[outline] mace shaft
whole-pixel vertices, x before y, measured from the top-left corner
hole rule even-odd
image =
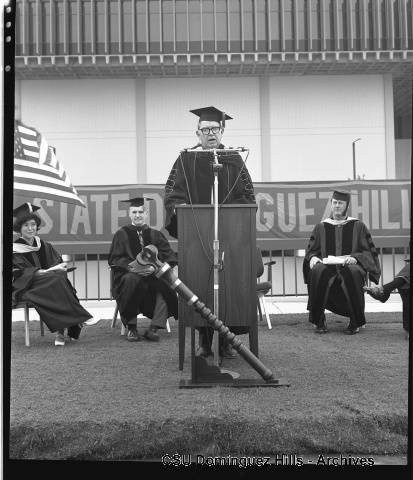
[[[169,264],[161,262],[157,257],[157,249],[152,244],[144,248],[143,254],[139,254],[137,260],[140,263],[153,265],[156,270],[154,275],[161,279],[193,308],[205,319],[212,328],[217,331],[245,360],[251,367],[257,371],[266,382],[275,380],[273,373],[248,349],[241,342],[205,304],[181,281],[172,269]]]

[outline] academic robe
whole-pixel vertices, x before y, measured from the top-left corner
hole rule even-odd
[[[165,227],[172,237],[177,238],[177,222],[175,208],[176,204],[211,204],[211,194],[213,190],[214,176],[213,169],[214,157],[212,151],[192,150],[181,153],[171,169],[165,188],[164,204],[166,211]],[[254,188],[249,173],[239,153],[235,152],[223,152],[218,154],[218,160],[223,166],[218,173],[218,200],[220,204],[255,203]],[[226,148],[220,144],[219,149]]]
[[[13,253],[13,268],[12,301],[13,307],[20,301],[28,301],[33,305],[42,320],[52,332],[69,328],[87,321],[92,317],[80,304],[73,287],[67,277],[67,273],[62,271],[53,271],[40,275],[35,275],[38,270],[52,267],[62,262],[62,258],[50,243],[40,240],[40,250],[35,252],[19,253]],[[15,242],[26,244],[24,240],[20,238]]]
[[[168,307],[168,316],[178,317],[178,307],[176,293],[170,289],[166,283],[153,275],[142,277],[135,273],[131,273],[128,269],[128,264],[135,260],[137,255],[142,249],[137,232],[138,228],[133,225],[128,225],[119,229],[115,234],[111,245],[108,262],[113,272],[112,296],[116,299],[122,320],[126,324],[141,313],[148,318],[152,318],[156,301],[156,292],[161,293]],[[142,231],[142,235],[144,246],[151,244],[158,248],[158,258],[172,267],[177,265],[177,256],[170,246],[167,240],[161,232],[146,226]],[[133,289],[131,289],[128,277],[133,276]]]
[[[409,289],[410,287],[410,259],[406,259],[406,264],[395,276],[395,278],[402,278],[405,280],[405,284],[401,287],[398,289]]]
[[[402,300],[403,308],[402,319],[403,317],[403,327],[408,333],[410,329],[410,325],[412,321],[411,314],[410,278],[410,259],[406,259],[406,264],[395,276],[395,278],[402,278],[406,281],[402,286],[398,288],[398,291]]]
[[[321,325],[325,308],[339,315],[350,317],[351,329],[365,324],[365,318],[364,314],[365,304],[363,288],[367,276],[377,285],[381,272],[378,255],[370,234],[365,224],[355,218],[348,218],[344,224],[334,225],[327,219],[316,225],[310,237],[303,264],[304,281],[308,286],[308,299],[309,321],[317,325]],[[349,255],[358,260],[356,265],[325,265],[320,262],[310,269],[310,261],[313,256],[323,259],[330,255],[338,256]]]

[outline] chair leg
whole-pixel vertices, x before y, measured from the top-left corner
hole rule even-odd
[[[259,297],[259,301],[261,306],[261,308],[264,313],[266,317],[267,323],[269,329],[272,329],[272,325],[271,322],[270,317],[266,309],[264,295],[260,295]]]
[[[115,309],[112,320],[111,327],[112,328],[114,328],[117,320],[118,312],[118,306],[116,303]]]
[[[126,333],[126,328],[124,324],[123,323],[122,321],[121,323],[121,336],[124,336]]]
[[[262,312],[260,302],[260,294],[257,294],[257,305],[260,321],[264,320],[263,319],[262,316]]]
[[[42,320],[40,318],[40,328],[41,336],[44,336],[44,324]]]
[[[30,346],[29,331],[29,308],[26,304],[24,308],[25,328],[25,344],[28,348]]]

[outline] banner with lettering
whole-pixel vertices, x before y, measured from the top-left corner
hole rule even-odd
[[[256,224],[257,230],[257,239],[307,239],[315,224],[330,214],[330,198],[334,189],[345,189],[351,192],[351,201],[349,214],[364,221],[374,237],[399,236],[410,237],[410,226],[411,184],[409,180],[371,180],[373,181],[266,183],[254,183],[257,206]],[[120,201],[138,196],[147,196],[152,198],[149,225],[160,230],[164,227],[163,185],[147,185],[86,186],[76,187],[78,193],[87,208],[36,197],[32,199],[34,204],[43,207],[39,212],[44,224],[39,232],[44,240],[59,244],[110,244],[114,232],[129,221],[127,204]],[[31,199],[14,196],[14,207]]]

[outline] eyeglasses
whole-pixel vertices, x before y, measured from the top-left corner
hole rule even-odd
[[[215,134],[219,133],[221,131],[221,127],[214,126],[216,127],[206,128],[200,128],[199,130],[205,135],[211,134],[209,133]]]

